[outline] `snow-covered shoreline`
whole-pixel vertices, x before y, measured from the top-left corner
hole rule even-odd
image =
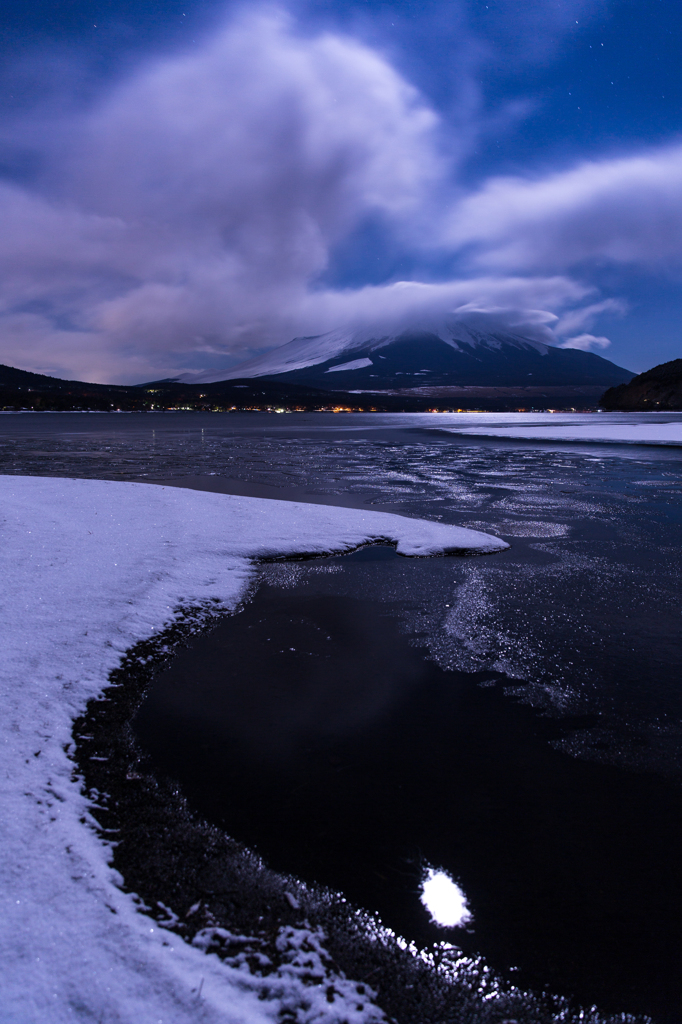
[[[253,560],[353,550],[362,544],[385,541],[407,555],[500,551],[508,545],[495,537],[450,526],[381,513],[117,482],[10,476],[0,477],[2,612],[4,635],[0,651],[2,822],[1,896],[2,1020],[18,1024],[82,1020],[174,1024],[186,1021],[272,1021],[282,1003],[261,999],[240,972],[192,947],[137,910],[134,900],[120,889],[105,846],[92,825],[89,807],[67,753],[74,720],[103,688],[126,649],[166,627],[179,606],[211,603],[234,610],[253,576]],[[351,1018],[357,1022],[381,1019],[379,1011],[369,1005]],[[349,1021],[350,1007],[338,1007]],[[202,978],[200,1004],[196,994]]]

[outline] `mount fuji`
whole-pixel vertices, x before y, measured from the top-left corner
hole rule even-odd
[[[461,321],[408,329],[388,334],[357,330],[339,330],[316,336],[297,338],[282,346],[221,373],[192,375],[193,383],[256,377],[336,391],[375,391],[432,387],[547,387],[586,385],[605,387],[630,382],[633,373],[595,354],[575,349],[559,348],[538,339],[501,330],[482,331]]]

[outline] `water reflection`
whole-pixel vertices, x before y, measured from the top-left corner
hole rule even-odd
[[[384,610],[375,602],[355,598],[343,599],[327,594],[288,593],[284,601],[278,588],[264,588],[257,602],[246,607],[237,621],[227,620],[211,637],[210,646],[203,645],[199,664],[194,649],[181,653],[164,675],[162,694],[152,693],[144,713],[145,723],[162,718],[177,722],[181,728],[197,728],[223,746],[238,750],[245,761],[276,762],[284,770],[314,742],[327,743],[360,733],[383,715],[424,677],[425,662],[403,642],[386,645],[380,641],[390,629]]]

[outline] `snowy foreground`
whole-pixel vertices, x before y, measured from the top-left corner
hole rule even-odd
[[[278,998],[259,999],[257,979],[188,944],[137,909],[132,897],[119,890],[106,844],[99,837],[68,753],[73,720],[102,689],[127,648],[167,626],[179,607],[218,599],[227,610],[236,607],[253,573],[253,559],[347,551],[368,542],[389,541],[404,555],[431,555],[457,551],[488,553],[508,547],[502,540],[474,531],[382,513],[216,494],[134,483],[0,476],[0,566],[3,638],[0,648],[0,775],[2,790],[0,834],[0,1005],[3,1024],[40,1024],[79,1021],[161,1024],[274,1021],[301,984],[294,961],[282,975]],[[346,995],[329,1005],[322,991],[301,1020],[363,1024],[384,1019],[379,1008]],[[351,985],[340,981],[339,992],[351,992]]]

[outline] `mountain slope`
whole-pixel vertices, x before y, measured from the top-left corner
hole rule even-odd
[[[602,407],[611,411],[682,411],[682,359],[677,359],[656,366],[649,370],[634,377],[629,383],[610,388],[601,398]]]
[[[0,363],[0,388],[8,390],[40,392],[62,392],[83,391],[103,393],[125,393],[126,387],[118,385],[98,384],[79,381],[67,380],[23,370]]]
[[[577,350],[557,348],[535,339],[497,332],[482,333],[462,324],[405,331],[396,335],[371,335],[339,331],[311,338],[298,338],[280,348],[238,366],[222,377],[262,377],[304,385],[344,391],[393,389],[420,386],[502,386],[506,387],[583,385],[606,386],[624,383],[631,379],[632,373],[597,355]]]

